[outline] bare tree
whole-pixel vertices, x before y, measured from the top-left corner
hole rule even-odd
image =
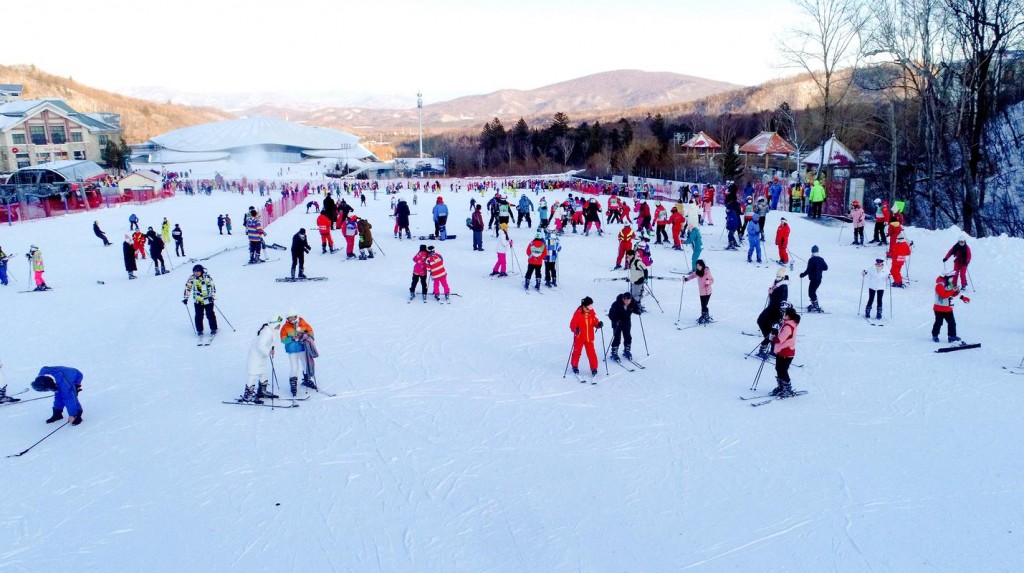
[[[792,0],[795,4],[811,22],[809,27],[786,32],[780,48],[786,66],[802,69],[811,77],[818,92],[822,113],[822,130],[819,140],[823,141],[835,130],[837,109],[844,101],[852,84],[849,77],[844,77],[839,72],[847,68],[854,69],[860,64],[863,55],[862,46],[869,14],[863,0]]]
[[[568,133],[557,137],[556,136],[555,143],[561,154],[563,167],[566,167],[569,159],[576,146],[576,140],[571,133]]]

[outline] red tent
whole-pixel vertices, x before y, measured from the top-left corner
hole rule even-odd
[[[796,151],[795,147],[780,136],[775,132],[770,132],[764,131],[739,148],[739,152],[743,153],[760,155],[771,154],[788,154]]]
[[[700,131],[682,144],[682,147],[693,149],[720,149],[721,145],[704,132]]]

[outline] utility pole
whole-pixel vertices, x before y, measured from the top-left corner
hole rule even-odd
[[[422,110],[423,104],[422,93],[420,89],[417,94],[418,120],[419,118],[419,158],[424,158],[423,149],[423,133]]]

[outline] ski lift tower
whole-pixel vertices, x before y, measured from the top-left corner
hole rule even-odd
[[[423,99],[421,89],[417,94],[418,119],[419,121],[419,158],[424,158],[423,149],[423,138],[422,115]]]

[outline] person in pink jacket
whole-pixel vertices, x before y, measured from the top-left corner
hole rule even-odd
[[[852,245],[864,245],[864,229],[866,218],[865,212],[859,202],[855,200],[851,204],[850,215],[853,225],[853,229],[854,235]]]
[[[708,303],[712,293],[712,286],[714,283],[714,279],[710,270],[702,259],[698,259],[695,266],[695,270],[688,275],[684,276],[683,281],[685,282],[696,279],[698,282],[698,291],[700,299],[701,309],[701,315],[698,319],[698,324],[707,324],[714,321],[709,314]]]
[[[507,253],[514,242],[509,237],[507,230],[507,224],[501,223],[497,236],[496,249],[497,260],[489,276],[498,276],[502,277],[507,276]]]
[[[775,365],[777,378],[777,386],[770,395],[786,398],[794,395],[789,374],[789,368],[795,356],[795,344],[800,317],[793,306],[788,306],[783,317],[778,331],[773,340],[773,349],[776,355],[776,361]]]
[[[450,291],[447,279],[447,273],[444,264],[443,258],[439,253],[435,252],[433,246],[427,247],[428,255],[425,262],[433,281],[433,295],[436,300],[440,301],[440,287],[443,286],[445,301],[449,301]]]
[[[410,301],[415,297],[415,293],[417,282],[421,285],[422,291],[422,295],[424,302],[426,300],[427,292],[426,278],[427,270],[426,262],[428,255],[428,249],[425,244],[421,244],[418,251],[413,258],[414,266],[411,285],[409,289],[410,295]]]

